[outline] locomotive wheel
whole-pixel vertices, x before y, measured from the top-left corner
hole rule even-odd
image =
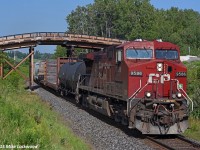
[[[61,90],[60,93],[60,95],[64,97],[65,95],[65,91]]]
[[[82,104],[82,95],[81,97],[78,93],[75,97],[75,101],[77,106],[80,107],[84,106]]]
[[[80,102],[80,99],[78,97],[77,95],[75,99],[76,99],[76,103],[78,104],[82,104]]]
[[[120,121],[121,123],[121,117],[117,114],[115,114],[114,117],[115,122],[119,123]]]
[[[87,96],[85,95],[83,95],[82,98],[82,105],[86,108],[88,108]]]

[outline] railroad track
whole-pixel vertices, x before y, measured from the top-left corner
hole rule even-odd
[[[196,142],[190,140],[182,136],[178,135],[172,135],[168,136],[146,136],[144,140],[146,141],[144,142],[150,146],[155,149],[170,150],[199,150],[200,148],[200,144]]]
[[[161,150],[199,150],[200,148],[200,143],[195,142],[188,139],[184,137],[179,135],[175,135],[153,136],[147,136],[143,135],[138,131],[137,133],[137,130],[133,131],[120,124],[115,122],[111,119],[92,110],[81,108],[83,109],[93,116],[101,120],[106,123],[111,125],[121,130],[125,133],[131,137],[132,136],[136,138],[140,138],[145,144],[154,149]],[[54,90],[50,89],[52,88],[42,87],[46,90],[52,93],[53,94],[58,96],[75,105],[78,107],[75,102],[74,98],[69,96],[68,97],[64,97],[59,95]]]

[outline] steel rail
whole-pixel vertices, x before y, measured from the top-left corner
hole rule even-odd
[[[189,139],[186,138],[186,137],[179,135],[176,137],[181,140],[191,144],[192,145],[196,148],[199,148],[200,150],[200,143],[198,143]]]
[[[146,139],[150,140],[150,141],[155,143],[163,148],[165,148],[171,150],[176,150],[170,147],[170,146],[163,143],[149,136],[146,136]]]
[[[150,136],[146,136],[145,139],[147,139],[154,143],[156,143],[154,144],[161,146],[159,147],[163,149],[174,150],[180,149],[179,150],[188,148],[189,147],[191,148],[189,149],[195,150],[200,149],[200,143],[194,142],[196,141],[191,141],[191,140],[186,138],[186,137],[178,135],[177,135],[173,138],[165,139],[161,139],[164,137],[162,137],[158,139],[155,138]],[[179,141],[181,141],[185,142],[182,144],[188,144],[184,147],[183,145],[183,147],[179,147],[173,146],[173,144],[176,145],[179,139]],[[172,141],[169,140],[174,140],[174,144]],[[160,141],[163,140],[162,142]]]

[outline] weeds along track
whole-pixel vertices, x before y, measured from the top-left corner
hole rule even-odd
[[[155,149],[170,150],[199,150],[200,148],[200,143],[198,143],[187,138],[183,136],[177,135],[170,135],[168,136],[146,136],[144,140],[145,143],[149,145],[153,148]]]
[[[157,149],[185,150],[195,150],[200,149],[200,144],[192,141],[182,136],[173,135],[165,136],[148,136],[142,135],[139,131],[135,130],[131,130],[124,126],[115,122],[111,119],[92,110],[83,108],[75,103],[73,96],[62,97],[57,95],[57,93],[51,89],[45,87],[41,88],[39,86],[36,92],[45,102],[47,102],[50,104],[51,108],[55,110],[63,116],[64,120],[71,123],[71,127],[74,132],[78,135],[82,137],[93,146],[95,150],[105,149],[105,150],[109,149],[117,150],[124,149],[128,150],[137,149],[141,150],[144,149],[146,150]]]
[[[76,105],[73,97],[62,98],[55,95],[56,94],[53,90],[41,88],[39,87],[34,91],[39,95],[43,101],[48,103],[50,106],[50,108],[54,110],[61,115],[63,120],[67,122],[68,126],[72,129],[74,133],[83,139],[90,144],[93,149],[98,150],[131,150],[135,149],[142,150],[150,150],[152,148],[142,142],[140,137],[140,133],[136,131],[130,130],[119,124],[115,122],[109,118],[91,110],[86,110]]]

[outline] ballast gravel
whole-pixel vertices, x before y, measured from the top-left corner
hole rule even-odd
[[[99,150],[146,150],[150,150],[151,148],[141,142],[141,138],[136,136],[134,132],[130,130],[129,129],[129,133],[126,133],[121,129],[111,124],[104,121],[100,118],[93,115],[88,111],[86,111],[75,105],[74,103],[70,102],[63,98],[59,97],[44,89],[39,87],[39,88],[34,91],[35,92],[42,98],[42,100],[49,103],[53,109],[59,113],[65,121],[67,121],[75,134],[82,138],[88,143],[91,145],[92,149]],[[112,124],[115,124],[114,120]]]

